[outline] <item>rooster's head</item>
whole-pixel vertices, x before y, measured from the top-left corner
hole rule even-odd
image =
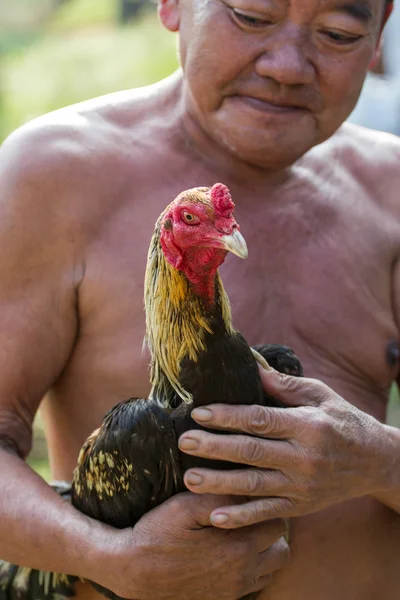
[[[233,216],[235,206],[232,200],[228,189],[225,185],[218,183],[210,188],[194,188],[181,193],[168,207],[161,217],[160,230],[160,241],[166,260],[175,268],[185,273],[189,281],[197,281],[210,272],[215,273],[229,251],[242,258],[247,258],[247,248],[246,243]]]

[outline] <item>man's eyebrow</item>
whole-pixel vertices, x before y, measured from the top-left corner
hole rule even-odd
[[[353,17],[365,23],[369,22],[373,16],[372,11],[369,5],[363,0],[355,0],[351,1],[345,1],[336,6],[336,11],[344,12]]]

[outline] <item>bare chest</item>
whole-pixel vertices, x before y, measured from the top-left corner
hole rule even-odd
[[[236,325],[243,330],[250,343],[268,341],[292,345],[301,358],[307,375],[328,380],[337,377],[355,381],[364,379],[366,386],[383,389],[395,374],[388,364],[387,345],[398,336],[392,309],[392,288],[391,267],[396,245],[389,226],[381,216],[354,204],[340,208],[340,201],[308,205],[300,200],[268,211],[262,216],[243,220],[242,230],[249,241],[250,257],[246,264],[228,260],[222,270],[227,291],[232,300]]]
[[[351,205],[346,212],[337,202],[308,202],[303,199],[253,203],[238,197],[236,215],[249,248],[249,258],[245,261],[230,255],[221,269],[221,275],[232,305],[233,321],[249,343],[282,343],[293,347],[303,364],[306,375],[323,379],[347,399],[382,417],[385,405],[376,404],[377,393],[384,401],[389,383],[397,372],[387,362],[387,344],[398,337],[391,307],[391,265],[394,253],[394,241],[373,213]],[[149,356],[143,349],[145,318],[143,303],[143,285],[148,247],[156,219],[167,203],[181,190],[191,186],[192,182],[181,181],[177,190],[173,187],[167,199],[154,189],[145,190],[144,197],[152,200],[139,205],[126,201],[112,219],[103,224],[87,251],[85,276],[79,290],[78,303],[80,329],[74,352],[54,390],[53,399],[48,404],[49,424],[57,423],[54,448],[60,438],[66,439],[63,451],[71,464],[85,438],[98,424],[105,412],[117,402],[133,396],[146,397],[149,391]],[[68,423],[75,423],[75,440],[71,440]],[[66,432],[60,432],[60,422],[65,423]],[[367,398],[365,405],[359,398]]]
[[[378,385],[384,385],[393,377],[386,361],[386,344],[398,336],[391,309],[391,278],[390,265],[393,258],[392,238],[376,222],[376,216],[352,205],[347,212],[332,203],[308,205],[300,200],[273,206],[267,204],[254,208],[243,203],[238,205],[237,217],[249,247],[249,258],[246,262],[229,255],[221,270],[222,277],[232,304],[234,323],[250,343],[277,342],[292,345],[304,362],[309,375],[327,378],[332,369],[341,369],[350,377],[363,376]],[[160,207],[156,202],[146,208],[146,220],[128,206],[115,221],[110,223],[92,249],[81,294],[81,330],[79,351],[84,352],[102,377],[110,370],[114,385],[126,394],[129,388],[132,395],[144,394],[148,390],[147,357],[141,350],[144,334],[143,283],[148,245]]]

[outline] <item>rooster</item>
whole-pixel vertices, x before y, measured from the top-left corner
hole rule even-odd
[[[228,190],[223,184],[216,184],[211,188],[195,188],[181,193],[163,212],[157,221],[148,254],[145,283],[146,339],[151,355],[151,392],[148,399],[133,398],[119,403],[107,413],[100,428],[91,434],[81,449],[71,485],[56,490],[68,497],[76,508],[87,515],[117,528],[133,527],[143,515],[175,494],[185,490],[183,475],[186,469],[197,465],[229,470],[237,467],[233,463],[206,460],[179,452],[177,440],[184,431],[202,427],[190,418],[194,407],[218,402],[283,407],[281,403],[265,394],[262,388],[257,363],[300,377],[303,371],[298,359],[289,347],[277,345],[267,345],[250,348],[241,334],[233,328],[229,302],[218,271],[229,251],[242,258],[248,257],[246,243],[233,216],[234,205]],[[74,595],[75,576],[42,572],[0,561],[0,600],[58,600]],[[91,581],[94,587],[108,598],[119,600],[119,596]]]

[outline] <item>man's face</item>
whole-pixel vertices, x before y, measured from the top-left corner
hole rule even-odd
[[[383,0],[180,0],[180,53],[185,76],[187,106],[192,116],[215,141],[246,162],[263,167],[278,168],[290,165],[312,147],[330,137],[349,115],[356,104],[368,67],[378,43],[384,9]]]

